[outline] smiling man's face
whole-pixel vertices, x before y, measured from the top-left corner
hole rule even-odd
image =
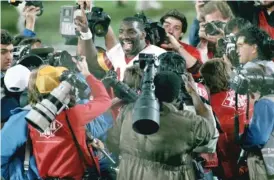
[[[145,34],[138,26],[138,22],[131,22],[123,21],[120,26],[119,33],[119,40],[124,52],[126,56],[135,56],[143,49],[142,44],[144,44],[145,40]]]

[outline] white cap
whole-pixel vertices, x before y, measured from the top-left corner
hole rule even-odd
[[[12,67],[7,70],[4,78],[4,82],[6,87],[8,91],[13,92],[22,92],[27,88],[31,72],[28,68],[22,65],[19,64]]]

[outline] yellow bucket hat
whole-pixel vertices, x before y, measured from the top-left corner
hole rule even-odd
[[[64,67],[56,67],[50,66],[46,66],[38,70],[38,72],[36,82],[36,86],[38,90],[41,94],[45,94],[49,93],[60,84],[60,80],[59,79],[62,73],[68,69]]]

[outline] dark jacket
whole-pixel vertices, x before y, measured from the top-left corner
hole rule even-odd
[[[121,157],[117,179],[124,180],[165,180],[169,179],[178,180],[195,180],[195,175],[193,170],[192,161],[190,154],[195,147],[208,143],[214,134],[214,126],[207,120],[189,111],[179,111],[171,104],[163,103],[164,110],[161,114],[160,119],[160,128],[157,133],[150,135],[142,135],[135,132],[132,128],[132,122],[133,104],[126,105],[121,110],[114,126],[109,132],[107,142],[108,147],[112,152],[119,153]]]

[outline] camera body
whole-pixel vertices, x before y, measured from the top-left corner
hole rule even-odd
[[[220,38],[217,42],[217,52],[221,58],[222,57],[224,56],[222,55],[226,55],[230,61],[233,66],[235,67],[239,67],[240,64],[238,54],[236,50],[236,37],[235,35],[231,33],[232,34],[227,35],[223,38]]]
[[[145,26],[146,36],[146,40],[147,40],[152,44],[158,46],[159,46],[163,43],[169,38],[166,37],[166,33],[165,31],[162,27],[159,22],[153,22],[145,16],[146,15],[142,12],[135,15],[135,17],[136,17],[143,21],[143,22]]]
[[[106,73],[106,74],[102,81],[104,84],[106,88],[111,87],[113,88],[115,96],[119,98],[125,102],[129,103],[131,102],[135,102],[138,98],[138,93],[133,89],[132,89],[126,84],[118,80],[116,71],[110,70]]]
[[[38,7],[40,8],[40,12],[41,13],[37,14],[37,16],[41,16],[43,13],[43,9],[44,11],[42,1],[34,1],[26,0],[26,2],[25,6],[33,6]],[[8,0],[8,2],[12,5],[17,7],[19,4],[23,2],[24,1],[16,0]]]
[[[29,54],[30,48],[31,48],[30,45],[25,45],[21,46],[15,46],[13,50],[13,58],[14,62],[17,62],[18,61],[23,57]]]
[[[43,47],[39,48],[31,49],[31,45],[21,45],[19,46],[15,46],[13,52],[13,59],[14,57],[13,65],[20,64],[25,65],[23,66],[30,68],[28,69],[36,68],[43,64],[48,64],[48,60],[51,53],[52,54],[54,50],[52,47]]]
[[[221,29],[223,30],[226,24],[227,23],[225,23],[221,21],[211,21],[213,22],[209,22],[204,25],[205,29],[205,33],[212,36],[217,35],[221,34],[219,33],[221,32],[217,29]]]
[[[89,27],[92,33],[99,37],[103,37],[107,34],[109,25],[111,21],[111,19],[109,15],[104,12],[103,13],[103,8],[97,7],[93,7],[91,11],[92,12],[85,14],[87,15],[87,19],[88,21]]]
[[[259,91],[262,95],[266,95],[272,93],[273,90],[274,92],[274,74],[270,75],[265,75],[263,71],[254,69],[242,69],[235,71],[232,73],[230,82],[230,86],[236,93],[241,94],[243,95],[248,93],[249,92],[255,92]]]
[[[82,88],[86,88],[87,85],[82,82],[79,79],[75,73],[68,71],[64,71],[60,77],[61,82],[58,87],[57,87],[44,99],[40,102],[36,104],[26,116],[25,118],[31,126],[32,126],[39,131],[42,132],[46,131],[49,126],[50,126],[51,122],[55,120],[55,117],[63,111],[63,109],[67,107],[71,100],[71,95],[75,94],[78,87]]]

